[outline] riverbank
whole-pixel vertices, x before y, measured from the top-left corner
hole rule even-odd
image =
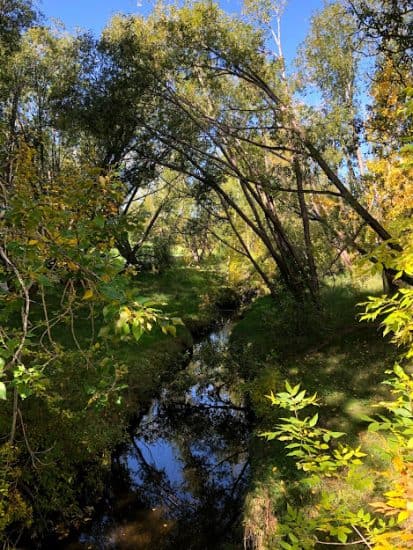
[[[274,536],[276,525],[285,512],[287,503],[300,503],[301,496],[293,491],[286,498],[286,480],[291,485],[298,476],[294,462],[287,458],[282,444],[265,441],[256,434],[272,429],[279,417],[264,395],[282,390],[286,379],[318,394],[322,402],[319,413],[322,426],[346,432],[349,443],[363,441],[370,454],[379,454],[377,440],[366,437],[363,417],[383,395],[381,384],[385,368],[391,365],[394,351],[377,333],[377,327],[359,324],[356,303],[363,301],[371,289],[354,288],[348,281],[323,288],[323,312],[299,309],[283,295],[277,302],[268,296],[261,296],[245,310],[233,326],[228,345],[221,349],[212,332],[212,342],[204,347],[205,366],[200,368],[199,358],[186,369],[194,342],[218,323],[239,301],[234,291],[225,287],[217,275],[209,271],[176,268],[160,274],[142,274],[138,279],[140,292],[170,316],[181,318],[185,325],[178,325],[175,337],[167,336],[156,327],[136,344],[122,342],[115,351],[125,365],[122,401],[75,411],[73,404],[88,372],[73,366],[73,389],[64,394],[68,415],[37,408],[24,410],[24,417],[38,430],[32,432],[31,442],[55,443],[46,454],[49,462],[23,471],[25,484],[38,487],[33,526],[26,531],[33,534],[32,543],[37,544],[48,531],[65,539],[72,528],[76,534],[102,514],[108,501],[115,511],[114,536],[122,537],[122,526],[127,520],[130,537],[139,536],[146,521],[152,526],[151,541],[162,540],[165,523],[171,536],[177,536],[177,519],[154,501],[139,501],[146,489],[162,484],[168,468],[172,468],[172,477],[185,465],[178,477],[191,485],[196,496],[187,497],[180,489],[169,488],[172,500],[179,496],[179,515],[188,513],[188,504],[203,491],[212,515],[218,514],[215,504],[228,500],[222,491],[208,487],[208,468],[228,463],[238,476],[247,464],[250,482],[243,509],[243,520],[234,511],[234,538],[226,538],[226,548],[241,548],[242,526],[246,546],[262,550],[276,547],[279,541]],[[145,481],[142,491],[130,498],[130,492],[118,491],[118,482],[113,485],[113,467],[120,467],[120,476],[129,487],[135,477],[129,461],[142,464],[138,478]],[[233,423],[237,416],[215,416],[210,412],[232,411],[246,416],[248,424],[243,453],[248,448],[249,458],[238,463],[240,440],[231,438],[240,431]],[[202,455],[209,465],[201,475],[197,469],[202,457],[192,453],[205,442],[206,435],[221,448]],[[146,450],[161,438],[161,463],[153,465]],[[145,413],[156,431],[131,432],[131,424],[140,429]],[[363,498],[364,486],[341,488]],[[213,531],[206,519],[202,537]],[[256,432],[248,444],[251,418]],[[173,455],[177,440],[179,444],[179,459]],[[162,452],[169,457],[163,466]],[[179,537],[187,531],[180,528]],[[156,445],[152,455],[159,451]]]
[[[322,402],[319,411],[320,425],[330,429],[345,432],[345,441],[354,445],[362,444],[364,451],[369,454],[371,465],[377,460],[384,460],[377,437],[366,432],[366,423],[362,415],[372,414],[375,405],[387,393],[382,383],[385,377],[384,371],[392,366],[396,353],[395,349],[380,336],[377,326],[359,323],[356,316],[360,311],[356,304],[364,301],[367,295],[379,290],[378,286],[357,288],[344,281],[339,284],[326,286],[323,290],[324,313],[322,317],[311,311],[298,311],[282,298],[277,302],[268,297],[262,297],[255,301],[234,329],[231,338],[232,354],[244,377],[244,389],[255,418],[255,434],[251,446],[251,484],[244,506],[244,529],[247,548],[268,549],[278,547],[280,541],[274,534],[278,523],[286,513],[286,504],[297,505],[310,516],[312,512],[306,498],[300,495],[295,482],[299,477],[294,461],[286,456],[284,446],[276,441],[269,442],[257,436],[260,432],[273,430],[280,415],[265,396],[272,392],[284,391],[285,379],[294,385],[299,384],[311,394],[316,392]],[[368,498],[371,486],[368,469],[363,472],[364,480],[355,479],[353,486],[335,487],[336,491],[361,502]]]
[[[88,389],[88,377],[95,367],[91,364],[81,365],[66,360],[63,379],[58,372],[51,382],[56,385],[57,403],[50,400],[47,404],[34,398],[22,402],[22,415],[30,431],[28,435],[30,446],[36,452],[19,471],[18,485],[23,487],[20,500],[15,501],[16,510],[15,521],[20,530],[23,523],[29,548],[36,547],[46,533],[53,532],[64,538],[72,527],[76,528],[93,516],[95,507],[105,493],[106,484],[111,468],[111,454],[118,445],[127,440],[131,421],[141,416],[148,408],[151,401],[188,361],[187,352],[191,350],[195,338],[210,327],[222,316],[221,307],[234,300],[234,292],[224,287],[223,282],[217,275],[205,270],[177,267],[160,274],[141,274],[137,280],[139,292],[168,315],[182,319],[184,325],[177,327],[176,337],[165,335],[156,326],[137,343],[120,343],[116,350],[117,357],[123,366],[119,375],[124,388],[119,396],[101,404],[91,399],[90,406],[84,407],[85,393],[89,392],[92,399],[100,388]],[[66,344],[72,335],[63,325],[55,328],[53,336],[56,340],[63,339]],[[77,337],[80,343],[90,337],[85,328],[83,332],[79,329]],[[35,494],[25,493],[25,487],[35,487]]]
[[[186,353],[190,351],[195,341],[214,327],[226,316],[238,308],[239,298],[233,289],[227,287],[219,275],[212,271],[179,267],[169,269],[159,274],[147,273],[140,274],[138,280],[140,292],[170,317],[176,317],[182,320],[182,325],[177,325],[175,336],[166,335],[156,326],[148,333],[144,334],[138,344],[132,347],[124,343],[119,351],[128,363],[128,372],[124,399],[125,405],[133,416],[147,409],[149,403],[160,390],[163,384],[171,380],[188,360]]]

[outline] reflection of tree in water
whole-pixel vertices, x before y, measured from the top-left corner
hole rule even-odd
[[[160,502],[165,509],[165,516],[177,521],[175,527],[171,532],[166,547],[195,548],[217,548],[217,541],[230,531],[238,515],[240,507],[240,498],[245,481],[245,476],[248,465],[245,454],[246,449],[247,426],[243,413],[217,401],[219,408],[203,404],[202,406],[166,400],[159,404],[155,418],[137,432],[131,451],[139,464],[139,487],[152,504]],[[169,441],[175,450],[175,460],[181,464],[182,479],[173,478],[157,467],[155,455],[151,463],[144,448],[160,440]]]
[[[222,381],[222,359],[210,345],[198,349],[191,366],[195,381],[188,378],[189,368],[184,374],[185,392],[178,379],[156,404],[137,430],[131,449],[138,468],[135,483],[152,505],[161,503],[165,510],[165,516],[176,522],[165,542],[165,548],[218,548],[219,540],[229,533],[239,514],[241,496],[243,491],[248,465],[246,454],[248,426],[244,409],[239,403],[232,404],[229,392]],[[160,467],[157,454],[159,441],[169,445],[172,452],[171,460],[176,468]],[[211,370],[221,374],[215,384],[211,384]],[[208,359],[201,360],[199,351],[208,352]],[[202,372],[206,365],[209,372],[206,378]]]
[[[193,359],[190,364],[163,392],[160,398],[154,401],[151,408],[131,437],[131,444],[113,459],[110,496],[98,521],[93,522],[87,534],[82,535],[80,544],[65,549],[90,548],[94,550],[172,550],[219,550],[226,542],[236,540],[237,547],[241,547],[241,534],[236,535],[243,491],[246,481],[248,466],[246,451],[249,431],[246,413],[236,391],[231,389],[230,381],[239,383],[235,374],[228,368],[225,343],[227,334],[223,330],[195,347]]]

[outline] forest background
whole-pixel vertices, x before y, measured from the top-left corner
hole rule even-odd
[[[295,457],[301,476],[281,491],[287,481],[270,475],[275,457],[258,455],[243,520],[247,539],[256,547],[311,548],[334,542],[372,548],[407,548],[412,539],[412,386],[411,375],[413,250],[412,245],[412,8],[409,1],[347,0],[326,3],[314,17],[294,63],[285,64],[281,21],[285,3],[246,1],[241,11],[231,16],[212,2],[157,5],[143,16],[115,15],[98,36],[86,31],[67,33],[60,25],[48,24],[29,0],[0,1],[0,214],[0,319],[1,477],[0,528],[6,549],[27,535],[40,540],[45,533],[81,522],[91,508],[80,504],[82,495],[88,494],[88,504],[99,498],[112,450],[124,438],[131,415],[144,408],[194,335],[214,320],[219,304],[236,303],[240,296],[260,295],[234,330],[233,347],[241,386],[251,401],[258,430],[287,443],[287,455]],[[365,379],[346,380],[347,365],[339,373],[350,396],[360,384],[369,386],[373,404],[381,404],[383,414],[377,420],[363,412],[345,432],[365,447],[335,444],[339,431],[316,414],[299,418],[297,414],[317,401],[300,391],[299,382],[311,388],[327,385],[333,331],[348,331],[353,339],[341,344],[359,351],[355,301],[365,299],[365,320],[380,320],[403,354],[390,381],[397,401],[382,400],[368,374],[382,345],[378,334],[369,335],[367,356],[355,368],[367,373]],[[326,342],[326,353],[313,372],[291,370],[292,348],[314,361],[313,348]],[[275,521],[253,520],[264,490],[265,509]],[[288,420],[262,405],[268,393],[270,402],[293,413]],[[384,440],[366,441],[366,423],[387,434]],[[385,294],[371,287],[367,273],[382,276]],[[332,484],[341,480],[338,503],[327,499]],[[366,480],[355,501],[347,498],[363,475]],[[296,380],[283,392],[277,392],[292,372]],[[373,454],[385,444],[386,457]],[[78,475],[86,463],[89,475]],[[377,363],[377,376],[387,368]]]

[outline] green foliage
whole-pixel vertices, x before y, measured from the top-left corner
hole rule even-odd
[[[286,391],[267,396],[273,405],[293,412],[292,416],[282,418],[275,431],[260,434],[268,440],[276,439],[286,443],[287,455],[294,457],[298,469],[308,474],[300,480],[301,485],[311,489],[316,498],[312,505],[318,513],[309,515],[288,504],[287,510],[282,519],[278,532],[281,537],[280,547],[293,549],[317,547],[318,533],[324,533],[328,537],[325,542],[336,540],[341,543],[354,542],[354,536],[358,535],[359,543],[378,544],[373,548],[385,548],[380,545],[385,532],[391,532],[396,526],[404,523],[408,516],[407,504],[400,496],[400,491],[385,492],[388,497],[387,504],[375,502],[371,504],[377,512],[387,513],[392,507],[398,513],[397,520],[391,515],[386,519],[360,509],[352,510],[351,503],[342,498],[332,497],[329,479],[347,483],[354,486],[358,470],[362,464],[361,458],[368,456],[359,447],[355,448],[340,444],[336,446],[333,442],[346,434],[318,427],[318,414],[301,418],[298,413],[307,407],[317,405],[316,395],[309,396],[297,385],[293,387],[286,381]],[[371,424],[373,430],[378,428],[398,433],[405,441],[408,447],[411,436],[411,419],[402,408],[399,403],[388,406],[393,413],[393,423],[385,422],[380,417]],[[406,397],[406,385],[399,380],[407,376],[399,371],[398,379],[386,381],[394,388],[396,393]],[[409,535],[401,533],[402,540],[410,541]],[[411,388],[408,395],[411,399]]]
[[[364,303],[365,311],[360,318],[370,321],[380,319],[385,335],[392,335],[393,342],[405,349],[401,359],[407,364],[405,369],[397,362],[390,374],[394,375],[384,382],[391,390],[393,400],[381,401],[376,405],[388,413],[364,417],[369,423],[369,432],[385,432],[386,449],[391,459],[391,467],[381,471],[372,471],[376,500],[369,499],[369,505],[375,513],[367,512],[365,508],[356,509],[351,501],[330,496],[328,479],[336,480],[341,492],[347,486],[354,486],[354,481],[359,478],[358,469],[364,467],[360,459],[367,456],[361,449],[339,444],[332,446],[332,442],[345,434],[317,426],[318,414],[302,416],[300,412],[311,406],[318,404],[316,395],[309,395],[297,385],[293,387],[286,382],[286,391],[267,396],[273,405],[290,411],[292,416],[280,418],[275,431],[263,433],[266,438],[287,442],[288,456],[294,457],[297,468],[308,473],[300,482],[311,489],[316,498],[311,507],[318,512],[309,516],[290,505],[279,529],[283,548],[314,548],[321,532],[328,538],[322,542],[337,541],[341,543],[357,542],[379,550],[410,547],[413,537],[410,526],[410,518],[413,511],[411,474],[413,470],[413,379],[407,371],[412,355],[412,305],[410,288],[400,288],[395,294],[388,296],[371,297]],[[409,223],[403,222],[401,238],[404,245],[390,252],[384,247],[377,247],[374,258],[396,272],[396,281],[401,272],[410,274],[412,261]]]
[[[413,299],[413,289],[409,287],[401,287],[391,296],[370,297],[368,301],[361,304],[365,307],[365,311],[361,316],[361,320],[373,321],[380,318],[384,336],[390,334],[394,343],[404,349],[404,356],[408,359],[413,357],[413,321],[412,317]],[[413,276],[413,242],[412,237],[413,233],[411,220],[403,219],[395,223],[398,237],[394,242],[395,247],[401,248],[391,251],[386,250],[381,246],[377,247],[374,253],[379,265],[383,265],[395,272],[394,281],[398,281],[403,273]]]
[[[139,301],[130,302],[126,305],[118,306],[118,304],[113,304],[104,307],[103,314],[106,324],[101,329],[99,335],[102,339],[111,336],[117,338],[122,341],[139,341],[145,333],[151,331],[155,324],[159,326],[164,334],[171,334],[176,337],[176,325],[184,325],[180,318],[175,318],[170,319],[157,308],[150,307],[150,301],[143,299]]]
[[[35,24],[36,15],[31,0],[4,0],[0,17],[0,437],[5,442],[0,449],[4,475],[0,480],[0,534],[24,527],[35,514],[53,517],[61,508],[65,522],[84,517],[77,500],[85,487],[77,485],[77,466],[82,460],[94,464],[85,485],[100,487],[98,470],[107,466],[109,449],[121,440],[129,407],[137,409],[151,398],[171,361],[192,340],[180,317],[192,331],[203,330],[218,314],[217,306],[237,305],[236,295],[227,288],[219,289],[224,280],[246,290],[258,286],[272,295],[260,299],[234,332],[232,343],[240,341],[242,369],[254,404],[262,394],[262,385],[282,378],[271,367],[298,372],[296,365],[282,363],[317,340],[328,339],[349,313],[336,305],[331,316],[320,314],[318,267],[335,273],[335,263],[357,239],[358,214],[383,239],[387,233],[375,218],[376,185],[372,185],[374,200],[365,192],[371,179],[358,177],[356,163],[360,126],[357,116],[357,68],[355,21],[339,2],[329,3],[314,19],[304,50],[300,85],[317,85],[325,102],[322,113],[295,101],[296,84],[285,75],[279,33],[272,32],[280,51],[268,53],[267,33],[283,11],[285,1],[249,0],[244,4],[251,22],[226,13],[211,1],[157,7],[147,18],[116,16],[97,40],[88,35],[72,37]],[[285,391],[269,395],[269,402],[294,414],[280,419],[268,437],[287,442],[288,456],[297,460],[299,475],[307,473],[309,485],[335,479],[343,472],[357,482],[360,449],[337,443],[342,433],[319,426],[319,415],[306,409],[318,404],[317,397],[287,383]],[[383,318],[384,332],[407,348],[406,359],[411,358],[413,294],[403,286],[391,297],[370,298],[363,319]],[[391,415],[373,422],[372,429],[391,431],[402,443],[400,476],[407,470],[412,437],[406,373],[398,366],[391,386],[396,393],[396,404],[380,403]],[[412,276],[411,226],[396,222],[392,239],[373,251],[369,259],[394,271],[396,282]],[[382,116],[407,133],[411,112],[411,91],[388,93],[384,82],[396,71],[385,62],[376,97]],[[369,532],[371,519],[362,513],[357,522],[342,502],[336,503],[324,492],[320,497],[326,514],[315,528],[345,543],[351,522]],[[287,511],[298,530],[287,532],[280,544],[285,548],[308,544],[301,515],[291,506]],[[403,142],[398,168],[388,178],[388,187],[407,180],[411,147]],[[181,270],[172,255],[178,250],[203,269]],[[138,273],[146,245],[158,274]],[[402,483],[382,510],[397,509],[406,492]],[[209,271],[205,260],[213,258],[223,277]],[[332,517],[335,504],[344,520],[342,524]],[[386,162],[376,166],[378,174],[388,173]],[[398,211],[409,211],[408,199]],[[407,504],[398,511],[406,519]],[[371,214],[360,205],[371,204]],[[297,187],[305,180],[305,192]]]
[[[1,466],[0,473],[0,536],[4,533],[7,527],[14,524],[19,525],[30,526],[32,519],[32,510],[30,504],[27,502],[19,489],[19,485],[22,475],[22,470],[18,460],[18,451],[17,447],[7,443],[0,446],[0,462]]]
[[[102,176],[100,170],[84,166],[73,166],[52,177],[39,176],[36,151],[22,143],[14,155],[13,189],[5,197],[8,206],[0,219],[1,236],[0,249],[0,280],[2,287],[0,298],[0,396],[3,405],[0,416],[0,435],[17,451],[13,466],[9,468],[7,454],[1,454],[2,466],[7,473],[25,463],[15,480],[9,473],[3,480],[5,499],[0,512],[1,536],[13,542],[13,531],[27,525],[24,509],[34,507],[37,522],[39,514],[52,515],[58,512],[69,522],[82,515],[77,502],[83,488],[76,485],[76,469],[82,461],[95,461],[97,472],[101,464],[95,457],[121,440],[126,416],[110,425],[117,415],[116,406],[121,403],[127,384],[128,363],[122,354],[122,346],[132,346],[157,325],[164,333],[175,335],[177,325],[182,324],[179,318],[170,319],[159,309],[152,307],[135,288],[134,273],[119,270],[119,263],[113,256],[114,239],[110,219],[118,210],[124,195],[124,186],[115,176]],[[62,464],[63,472],[48,466],[49,461]],[[38,456],[44,453],[50,456],[43,462]],[[28,492],[20,489],[26,484],[32,489]],[[33,493],[38,494],[37,503],[32,502]],[[13,512],[13,497],[18,511]],[[38,193],[38,185],[42,185],[42,194]]]
[[[153,243],[154,264],[155,268],[161,271],[171,267],[173,260],[171,250],[171,246],[170,239],[161,235],[154,238]]]
[[[330,449],[330,442],[341,437],[346,434],[318,427],[318,413],[300,418],[298,412],[310,406],[318,406],[316,394],[308,397],[305,390],[300,390],[299,384],[293,387],[286,381],[286,391],[277,393],[276,397],[272,392],[268,397],[273,405],[294,413],[293,416],[280,418],[283,422],[276,425],[276,431],[260,434],[268,440],[276,439],[289,443],[285,446],[288,451],[287,455],[295,458],[298,469],[308,472],[330,476],[339,469],[362,463],[358,460],[366,454],[360,451],[360,447],[356,449],[352,449],[347,446],[339,445],[338,448]]]

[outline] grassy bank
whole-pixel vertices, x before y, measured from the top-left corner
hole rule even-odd
[[[145,334],[133,350],[128,345],[121,351],[128,363],[128,383],[126,405],[130,410],[135,412],[141,408],[146,408],[148,403],[159,390],[160,386],[174,375],[185,359],[183,353],[192,346],[194,337],[204,332],[222,316],[224,307],[235,304],[235,296],[232,290],[224,286],[223,282],[217,274],[207,270],[184,268],[168,269],[160,274],[144,273],[139,276],[138,282],[141,293],[160,307],[168,316],[180,318],[185,326],[177,326],[177,337],[165,336],[157,326],[150,333]]]
[[[125,439],[131,419],[146,410],[150,402],[185,363],[185,353],[192,345],[194,336],[215,322],[220,306],[233,293],[224,289],[220,279],[208,271],[186,268],[174,268],[159,274],[141,274],[135,279],[139,293],[168,315],[181,318],[185,325],[177,327],[176,337],[166,335],[156,326],[137,342],[120,342],[113,345],[112,351],[117,360],[121,385],[125,386],[121,393],[110,394],[106,404],[93,399],[101,390],[96,385],[96,368],[102,368],[101,379],[113,380],[112,365],[108,363],[97,366],[89,352],[81,353],[78,348],[90,346],[91,326],[87,311],[77,310],[75,333],[69,322],[57,324],[51,330],[51,341],[56,348],[56,357],[47,384],[47,400],[41,387],[29,398],[21,401],[20,407],[27,440],[26,451],[17,456],[11,448],[10,457],[4,458],[10,471],[16,472],[16,491],[9,506],[10,516],[6,518],[17,529],[31,524],[30,531],[35,538],[54,528],[64,535],[68,526],[80,523],[93,514],[93,506],[104,492],[106,475],[110,470],[110,458],[113,448]],[[0,419],[1,428],[6,432],[10,412],[3,409]],[[97,319],[93,327],[94,334],[98,333],[102,320]],[[64,359],[59,360],[59,345],[65,350]],[[50,311],[55,307],[51,296]],[[55,300],[58,307],[60,298]]]
[[[356,305],[378,290],[378,285],[355,288],[350,282],[343,281],[338,284],[330,284],[323,289],[323,315],[313,311],[298,311],[283,297],[277,302],[268,297],[258,298],[232,332],[231,347],[245,381],[245,390],[256,418],[256,433],[273,429],[279,414],[264,396],[271,391],[284,391],[284,380],[299,384],[311,393],[317,392],[322,404],[319,410],[320,424],[325,427],[346,433],[345,441],[356,445],[361,442],[369,457],[371,468],[377,467],[377,462],[386,460],[378,436],[366,433],[363,415],[373,413],[374,405],[386,395],[386,387],[381,384],[385,376],[384,371],[392,365],[396,353],[394,348],[383,339],[376,326],[358,322],[357,313],[361,310]],[[252,481],[245,508],[245,532],[254,548],[275,548],[278,543],[273,537],[279,516],[285,513],[286,504],[305,506],[302,495],[294,493],[294,481],[299,475],[294,462],[288,458],[282,444],[275,441],[267,442],[255,435],[251,449]],[[372,485],[368,466],[359,479],[355,479],[352,487],[334,487],[335,491],[362,502],[368,497]]]

